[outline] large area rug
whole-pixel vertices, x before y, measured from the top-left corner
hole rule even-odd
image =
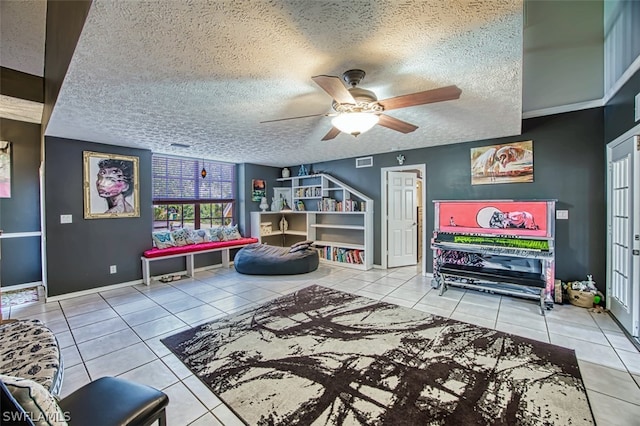
[[[243,312],[165,338],[163,342],[240,417],[249,425],[510,425],[576,425],[593,424],[593,419],[575,356],[572,350],[452,320],[319,286],[311,286]]]

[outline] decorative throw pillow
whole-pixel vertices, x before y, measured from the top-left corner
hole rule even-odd
[[[175,242],[172,237],[171,231],[156,231],[152,233],[152,238],[155,244],[158,249],[162,249],[170,247],[174,247],[176,246]]]
[[[310,240],[306,240],[304,241],[298,242],[292,245],[291,247],[292,249],[297,247],[300,246],[309,246],[315,242]]]
[[[289,251],[289,253],[293,253],[306,250],[310,248],[310,245],[304,244],[299,244],[301,245],[292,246]]]
[[[225,226],[222,228],[223,238],[224,236],[224,241],[228,241],[235,240],[243,238],[242,237],[238,230],[238,224],[231,226]]]
[[[67,425],[68,413],[63,413],[57,403],[54,397],[41,385],[31,380],[12,376],[0,375],[0,378],[15,400],[27,414],[33,423],[37,426],[63,426]]]
[[[172,237],[175,242],[176,246],[185,246],[190,244],[194,244],[194,242],[190,239],[188,230],[187,230],[183,228],[177,228],[179,229],[174,229],[171,233]]]
[[[195,230],[190,230],[189,233],[189,238],[196,244],[208,242],[210,241],[209,237],[209,233],[205,230],[201,229],[197,229]]]
[[[222,227],[220,226],[214,226],[209,229],[209,240],[212,242],[224,241],[224,237],[222,231]]]

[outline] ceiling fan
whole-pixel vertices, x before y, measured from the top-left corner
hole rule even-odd
[[[334,76],[321,75],[312,77],[312,80],[333,98],[332,107],[335,112],[309,115],[262,121],[264,123],[320,116],[333,116],[332,122],[333,128],[321,139],[325,141],[330,140],[342,132],[350,134],[357,137],[377,124],[405,134],[415,131],[418,127],[414,125],[382,113],[390,110],[456,99],[460,97],[461,89],[454,85],[439,88],[395,97],[379,101],[372,91],[356,87],[364,77],[366,73],[358,68],[345,71],[342,75],[342,79],[350,88],[345,87],[340,77]]]

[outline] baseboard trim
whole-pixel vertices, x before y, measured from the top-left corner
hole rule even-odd
[[[53,302],[67,299],[82,296],[116,289],[140,284],[144,284],[142,279],[132,281],[94,288],[60,295],[44,297],[46,302]],[[193,269],[195,272],[199,272],[207,270],[221,268],[222,264],[215,264],[217,265],[205,266]],[[166,275],[184,275],[188,272],[185,270],[150,277],[152,281],[157,281],[157,278]]]
[[[142,279],[105,286],[98,287],[90,289],[53,296],[46,296],[45,299],[46,302],[53,302],[82,296],[101,292],[135,285],[143,283]]]

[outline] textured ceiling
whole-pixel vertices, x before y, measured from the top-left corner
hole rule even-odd
[[[147,148],[157,152],[237,162],[281,166],[309,163],[383,152],[520,134],[522,103],[522,0],[375,1],[136,1],[94,0],[45,134],[110,144]],[[417,131],[406,135],[378,126],[357,138],[343,134],[326,143],[320,140],[331,127],[328,116],[261,124],[265,120],[331,111],[331,98],[309,79],[316,74],[338,75],[350,68],[362,68],[368,73],[360,86],[375,92],[381,99],[454,84],[462,89],[461,99],[389,111],[389,115],[419,126]],[[171,143],[192,145],[187,149],[172,148]]]
[[[46,8],[46,0],[0,0],[0,7],[0,57],[0,66],[42,77],[44,68],[44,52]]]

